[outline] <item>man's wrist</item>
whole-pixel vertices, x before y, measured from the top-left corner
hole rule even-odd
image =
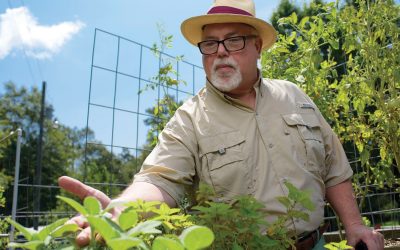
[[[345,224],[344,225],[346,231],[352,231],[353,229],[354,228],[365,227],[365,226],[362,221],[361,219],[357,221],[353,221],[349,223]]]

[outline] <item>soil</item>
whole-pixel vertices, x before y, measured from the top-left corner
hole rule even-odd
[[[400,249],[400,238],[396,239],[385,239],[385,248],[394,249]]]

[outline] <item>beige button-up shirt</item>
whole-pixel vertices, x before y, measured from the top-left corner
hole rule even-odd
[[[292,226],[300,233],[316,229],[323,220],[326,188],[340,183],[352,177],[352,171],[340,142],[315,105],[305,93],[292,83],[280,80],[261,79],[254,86],[256,93],[256,109],[254,110],[244,105],[239,101],[224,95],[209,83],[196,95],[181,106],[159,136],[159,142],[143,164],[141,171],[135,175],[134,181],[142,181],[151,183],[161,188],[173,197],[177,203],[189,192],[194,190],[199,181],[210,184],[222,200],[229,201],[232,197],[245,194],[253,196],[264,204],[271,216],[267,219],[272,222],[277,215],[285,213],[285,207],[276,200],[276,196],[285,196],[289,193],[283,182],[288,181],[302,190],[311,190],[316,210],[310,214],[310,222],[294,221]]]

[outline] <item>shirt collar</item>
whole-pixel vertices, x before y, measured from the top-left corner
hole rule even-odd
[[[243,104],[240,100],[233,98],[225,94],[219,90],[214,86],[212,84],[207,78],[206,86],[207,90],[208,90],[214,94],[219,98],[224,101],[229,103],[229,104],[241,107],[248,108],[247,106]],[[257,95],[257,98],[262,97],[263,97],[263,94],[261,90],[261,82],[262,80],[261,75],[259,70],[259,77],[254,84],[253,87],[256,91]]]

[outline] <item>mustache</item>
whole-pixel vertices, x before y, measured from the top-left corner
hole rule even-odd
[[[226,58],[220,59],[222,58],[217,58],[214,62],[212,67],[212,71],[216,72],[215,71],[219,68],[217,67],[223,66],[227,66],[231,67],[235,69],[237,69],[237,65],[236,61],[231,58]]]

